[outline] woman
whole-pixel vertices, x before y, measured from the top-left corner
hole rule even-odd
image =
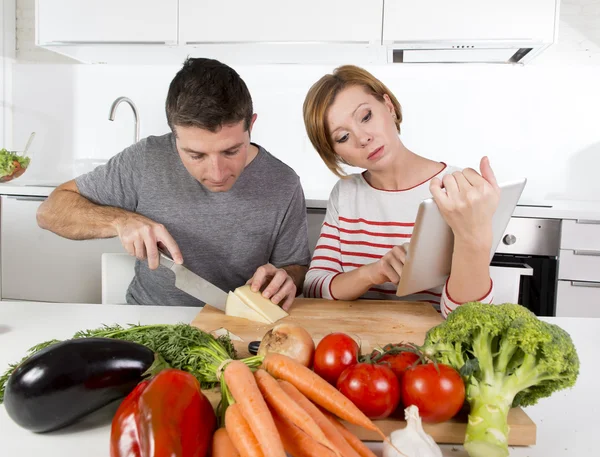
[[[401,299],[428,301],[445,317],[460,304],[471,301],[493,302],[493,285],[489,272],[489,259],[492,241],[492,217],[498,204],[500,191],[487,158],[483,158],[480,165],[481,174],[470,168],[462,170],[420,156],[407,149],[400,139],[401,108],[395,97],[385,85],[364,69],[349,65],[337,68],[334,72],[323,77],[310,88],[304,103],[304,122],[310,140],[325,163],[340,179],[331,192],[324,223],[304,285],[304,296],[349,300],[360,298],[399,299],[395,294],[407,252],[402,245],[409,242],[420,202],[433,196],[444,218],[453,231],[455,239],[451,273],[446,283],[434,290],[424,291]],[[341,163],[365,169],[363,173],[343,177]]]

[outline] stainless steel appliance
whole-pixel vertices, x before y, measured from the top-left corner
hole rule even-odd
[[[542,219],[518,217],[513,217],[510,221],[500,244],[492,261],[492,265],[496,266],[520,268],[525,264],[533,269],[533,274],[529,276],[522,276],[520,286],[518,303],[526,307],[539,316],[556,316],[556,295],[561,223],[560,219]]]

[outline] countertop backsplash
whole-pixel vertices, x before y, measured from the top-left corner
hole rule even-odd
[[[447,65],[399,66],[390,65],[367,67],[395,93],[403,108],[402,138],[407,147],[420,154],[461,167],[477,167],[481,156],[487,154],[500,181],[526,176],[529,180],[523,196],[538,200],[554,196],[584,199],[600,199],[600,181],[596,177],[600,161],[600,120],[597,109],[600,104],[600,67],[562,67],[478,65],[452,66]],[[45,181],[69,179],[85,168],[80,164],[106,160],[131,144],[134,127],[133,114],[129,106],[119,105],[114,122],[108,120],[109,106],[118,96],[127,96],[135,102],[140,113],[140,137],[168,133],[164,110],[164,102],[170,81],[179,68],[168,66],[114,66],[16,63],[14,67],[13,94],[14,143],[25,143],[31,131],[38,132],[32,146],[33,160],[26,177]],[[333,67],[280,65],[276,66],[242,66],[236,68],[249,86],[258,118],[251,137],[297,171],[309,199],[326,200],[337,178],[325,167],[307,139],[302,120],[302,103],[309,86]]]
[[[523,176],[529,179],[523,197],[538,200],[550,197],[589,199],[600,199],[600,181],[596,177],[600,161],[600,121],[597,108],[600,104],[600,67],[562,68],[475,65],[461,66],[377,66],[368,68],[395,93],[403,108],[402,138],[407,147],[420,154],[461,167],[477,167],[481,156],[487,153],[499,180],[509,180]],[[162,66],[98,66],[42,64],[15,64],[14,69],[14,141],[25,142],[32,129],[38,133],[32,147],[33,159],[27,180],[53,181],[69,179],[98,161],[107,160],[130,144],[134,128],[133,115],[128,105],[119,106],[115,121],[108,121],[109,108],[114,99],[122,95],[130,97],[139,107],[141,137],[169,132],[164,113],[164,102],[169,83],[178,68]],[[333,68],[320,66],[249,66],[236,68],[249,86],[258,118],[251,138],[296,170],[301,179],[308,199],[326,200],[337,179],[324,165],[308,141],[302,121],[302,101],[311,84]]]

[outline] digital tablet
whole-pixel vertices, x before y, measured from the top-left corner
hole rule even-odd
[[[452,259],[454,237],[452,231],[443,218],[433,198],[429,198],[421,202],[408,249],[406,260],[397,289],[396,295],[402,297],[433,288],[444,284],[450,274]],[[493,231],[493,241],[490,253],[490,263],[493,257],[528,180],[524,178],[511,182],[500,184],[501,191],[500,200],[492,221]]]

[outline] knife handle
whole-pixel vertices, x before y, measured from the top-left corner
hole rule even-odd
[[[159,261],[160,265],[164,266],[170,269],[175,263],[173,260],[166,255],[161,252],[159,252]]]
[[[253,355],[257,355],[258,351],[261,341],[253,341],[248,344],[248,352]]]

